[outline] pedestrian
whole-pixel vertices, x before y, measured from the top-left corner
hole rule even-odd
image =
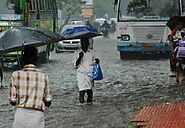
[[[105,20],[101,27],[102,28],[110,29],[110,24],[106,21],[108,20]]]
[[[117,26],[114,20],[112,20],[110,24],[110,32],[113,33],[116,31],[116,26]]]
[[[175,52],[173,52],[177,44],[178,40],[182,38],[181,33],[181,32],[183,28],[183,26],[181,22],[180,21],[172,31],[170,35],[170,46],[172,50],[172,52],[170,58],[170,68],[171,72],[170,77],[175,77],[176,75],[175,76],[176,66],[176,59],[173,53]]]
[[[89,38],[82,38],[81,41],[81,49],[75,52],[74,59],[74,65],[77,71],[77,78],[79,93],[79,99],[80,105],[85,103],[84,98],[86,92],[87,94],[87,103],[91,104],[92,103],[93,93],[92,86],[93,88],[94,83],[92,79],[92,72],[94,60],[94,55],[92,51],[88,49],[89,43]]]
[[[44,128],[44,112],[46,105],[48,108],[51,104],[52,94],[51,96],[49,85],[49,79],[47,73],[37,68],[36,67],[37,62],[38,58],[38,51],[36,47],[32,46],[25,46],[22,57],[24,67],[20,70],[18,70],[12,73],[10,85],[10,91],[9,96],[10,104],[14,106],[15,114],[13,125],[13,128]]]
[[[86,26],[91,27],[92,27],[92,25],[88,19],[86,22]]]

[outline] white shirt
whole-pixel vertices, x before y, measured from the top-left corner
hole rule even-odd
[[[95,58],[93,53],[92,50],[88,50],[86,53],[81,50],[79,50],[75,52],[74,55],[74,67],[77,68],[77,78],[79,91],[90,89],[92,89],[93,84],[92,75],[92,71],[93,67],[94,59]],[[84,53],[83,59],[82,57],[80,64],[76,67],[76,62],[79,57],[79,53],[82,52]]]

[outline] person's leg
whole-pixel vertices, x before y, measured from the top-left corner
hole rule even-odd
[[[170,69],[171,73],[170,77],[175,77],[176,67],[176,63],[174,58],[172,54],[170,57]]]
[[[81,91],[79,91],[79,99],[80,103],[84,103],[85,90]]]
[[[88,98],[87,96],[87,100],[88,104],[90,102],[92,102],[93,94],[93,93],[92,89],[88,89],[87,92]]]

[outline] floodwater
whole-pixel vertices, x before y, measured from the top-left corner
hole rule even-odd
[[[183,83],[177,84],[174,78],[169,77],[169,60],[120,60],[119,54],[116,50],[116,40],[112,37],[108,39],[100,38],[95,39],[94,48],[96,55],[100,60],[104,76],[103,80],[95,83],[94,90],[94,97],[93,104],[80,106],[78,104],[78,96],[77,83],[75,77],[75,71],[72,64],[73,53],[58,53],[52,52],[50,62],[39,67],[49,73],[50,81],[50,85],[52,90],[53,98],[52,104],[50,108],[46,109],[45,114],[45,120],[46,128],[132,128],[131,120],[141,107],[148,105],[156,105],[164,103],[170,103],[183,102],[185,99],[185,86]],[[0,89],[0,128],[11,128],[14,117],[12,106],[8,103],[8,87],[6,89]],[[5,77],[4,84],[8,86],[10,75],[12,71],[5,72]]]

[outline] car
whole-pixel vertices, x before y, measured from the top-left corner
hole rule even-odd
[[[56,53],[63,52],[73,52],[81,47],[80,44],[80,39],[71,39],[69,40],[64,40],[60,41],[57,43],[56,43],[55,47],[55,51]],[[72,24],[68,24],[64,26],[63,27],[59,33],[61,33],[65,31],[67,29],[74,28],[72,27],[85,26],[83,25]],[[89,39],[90,44],[89,47],[91,49],[93,49],[93,39]]]
[[[83,21],[68,21],[70,22],[67,24],[75,25],[73,24],[78,25],[85,25],[85,22]]]
[[[99,19],[95,19],[95,22],[98,22],[101,26],[103,24],[106,19],[102,18],[97,18]]]

